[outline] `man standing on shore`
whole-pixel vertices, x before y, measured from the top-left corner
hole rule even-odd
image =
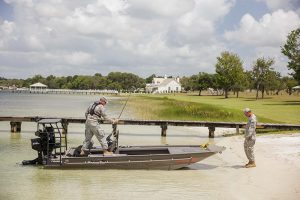
[[[104,156],[105,155],[111,155],[114,153],[109,151],[108,150],[108,145],[106,140],[104,131],[101,127],[100,124],[100,120],[103,119],[107,120],[114,124],[118,122],[117,121],[112,119],[107,116],[104,110],[104,106],[108,103],[107,99],[105,97],[101,97],[100,100],[95,102],[89,106],[85,114],[86,119],[85,128],[85,140],[84,140],[80,155],[84,155],[84,151],[83,150],[89,147],[93,136],[94,134],[102,146]]]
[[[248,164],[245,165],[246,168],[256,167],[254,153],[254,147],[256,139],[256,126],[257,122],[256,117],[249,108],[245,108],[244,111],[245,116],[248,118],[248,123],[246,124],[245,131],[245,136],[244,147],[245,153],[249,161]]]

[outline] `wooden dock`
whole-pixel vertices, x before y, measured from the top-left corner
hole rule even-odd
[[[161,136],[164,137],[167,135],[167,130],[168,126],[180,126],[203,127],[208,127],[209,133],[209,137],[212,138],[214,137],[214,132],[216,128],[235,128],[237,133],[239,133],[239,129],[244,127],[247,124],[243,122],[219,122],[197,121],[189,121],[167,120],[136,120],[122,119],[124,120],[119,120],[118,125],[138,125],[157,126],[161,126]],[[56,117],[52,117],[30,116],[21,117],[15,116],[0,116],[0,121],[6,121],[10,122],[11,128],[11,132],[21,132],[21,126],[22,122],[36,122],[41,119],[50,118],[58,118]],[[262,123],[258,123],[257,126],[258,129],[268,129],[289,130],[300,130],[300,124],[284,124]],[[63,122],[64,132],[67,133],[68,131],[68,125],[71,123],[78,123],[85,124],[85,118],[61,118]],[[109,121],[103,121],[101,122],[104,124],[109,124]]]

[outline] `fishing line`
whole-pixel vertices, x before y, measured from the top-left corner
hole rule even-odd
[[[131,94],[131,91],[124,105],[118,118],[116,119],[120,119],[121,116],[126,106]]]

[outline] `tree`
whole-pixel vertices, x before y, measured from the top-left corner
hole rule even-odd
[[[238,55],[225,51],[226,52],[222,52],[220,57],[217,57],[216,72],[218,81],[225,93],[225,98],[228,98],[228,93],[230,89],[232,89],[235,84],[240,82],[243,78],[243,74],[244,74],[242,62]]]
[[[276,94],[278,94],[280,90],[282,90],[280,86],[281,86],[281,77],[280,73],[272,70],[271,69],[267,75],[265,82],[265,88],[267,95],[269,91],[276,91]]]
[[[190,91],[191,89],[189,86],[189,82],[190,78],[189,77],[183,76],[180,80],[181,85],[184,91]]]
[[[249,88],[250,83],[248,77],[247,79],[247,75],[246,72],[240,73],[242,72],[238,73],[238,77],[239,76],[235,81],[236,82],[232,85],[232,89],[236,94],[237,99],[239,97],[239,93],[240,91],[244,91],[248,86]]]
[[[121,90],[122,89],[128,91],[132,91],[133,89],[144,88],[145,86],[145,80],[134,74],[130,73],[114,72],[110,72],[107,77],[108,81],[112,82],[113,83],[118,83],[118,89],[120,85]]]
[[[145,79],[146,83],[152,83],[154,77],[155,79],[156,75],[154,74],[153,74]]]
[[[194,91],[199,90],[199,79],[198,75],[192,75],[189,79],[189,81],[188,85],[190,89],[190,90]]]
[[[262,93],[262,98],[264,98],[264,94],[267,84],[268,79],[269,81],[269,75],[273,69],[271,67],[274,63],[274,59],[269,58],[268,60],[264,58],[258,58],[255,63],[252,69],[252,75],[255,82],[256,90],[256,99],[258,99],[258,93],[260,89]]]
[[[35,75],[32,79],[32,83],[41,82],[42,84],[45,80],[45,78],[43,76],[39,75]]]
[[[207,90],[210,86],[211,88],[213,84],[213,79],[212,75],[204,72],[200,72],[198,76],[198,82],[199,96],[201,95],[201,91],[203,90]]]
[[[294,71],[294,73],[292,73],[293,76],[298,82],[300,85],[300,28],[297,29],[292,31],[291,31],[287,38],[286,45],[285,43],[284,47],[281,47],[281,52],[286,56],[287,56],[290,61],[288,63],[288,68]]]
[[[290,95],[291,95],[293,90],[292,89],[293,87],[297,85],[297,80],[293,79],[295,78],[287,77],[283,77],[282,79],[284,84],[286,87],[286,92]]]

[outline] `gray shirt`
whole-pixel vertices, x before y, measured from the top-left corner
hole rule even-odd
[[[90,110],[93,106],[94,102],[93,104],[91,104],[88,108],[85,113],[86,120],[90,122],[94,122],[99,123],[99,121],[105,119],[103,120],[107,120],[111,122],[112,124],[112,119],[108,117],[106,113],[105,114],[105,109],[103,105],[101,104],[99,104],[95,107],[94,112],[91,116],[90,111]]]
[[[251,139],[255,140],[256,138],[256,128],[257,120],[255,115],[253,113],[249,118],[248,116],[248,121],[246,125],[245,132],[245,138],[247,139]]]

